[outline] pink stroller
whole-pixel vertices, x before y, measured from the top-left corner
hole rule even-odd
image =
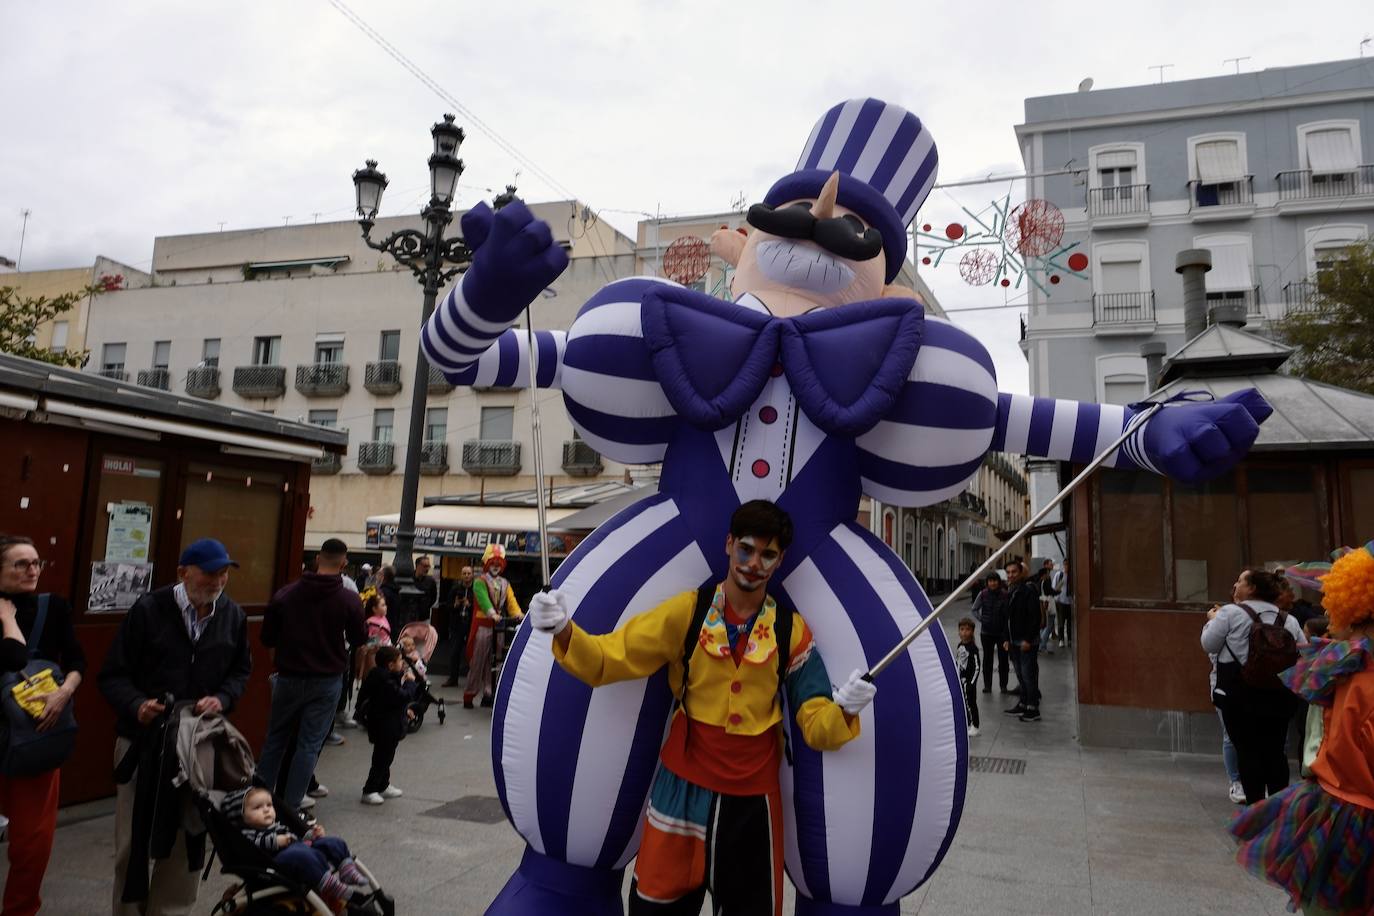
[[[438,706],[437,717],[440,724],[444,724],[446,713],[444,700],[435,696],[431,691],[423,666],[427,664],[438,642],[438,630],[427,621],[415,621],[403,626],[395,639],[395,644],[400,647],[404,639],[413,640],[420,662],[419,666],[406,656],[406,664],[415,675],[416,689],[415,700],[408,706],[416,715],[406,723],[408,732],[413,733],[421,727],[427,710],[431,705]]]

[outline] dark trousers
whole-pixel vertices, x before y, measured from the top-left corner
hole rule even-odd
[[[363,793],[380,793],[390,785],[390,776],[391,766],[394,761],[400,738],[392,739],[374,739],[371,765],[366,781],[363,787]]]
[[[309,844],[298,840],[278,852],[274,858],[274,866],[284,874],[310,888],[316,888],[332,866],[337,867],[351,855],[344,841],[337,837],[325,836],[311,840]]]
[[[1009,668],[1008,653],[1003,646],[1004,637],[997,637],[982,633],[981,638],[983,657],[983,681],[985,689],[990,689],[992,684],[994,653],[997,661],[999,688],[1005,693],[1008,683],[1008,672]]]
[[[1222,717],[1226,732],[1236,750],[1240,780],[1245,792],[1247,804],[1254,804],[1269,795],[1277,794],[1289,784],[1290,774],[1285,742],[1291,705],[1287,697],[1271,698],[1262,696],[1256,700],[1246,696],[1234,699],[1222,709]]]
[[[979,714],[977,696],[977,683],[975,679],[963,683],[964,697],[968,724],[975,728],[979,727]]]
[[[469,610],[453,610],[453,624],[450,630],[450,659],[447,680],[451,682],[456,682],[467,674],[468,664],[466,656],[466,647],[471,619]]]
[[[1038,709],[1041,698],[1038,682],[1038,642],[1030,641],[1030,649],[1021,650],[1019,642],[1012,641],[1010,651],[1011,661],[1016,671],[1020,686],[1021,703],[1028,708]]]
[[[1073,636],[1072,632],[1073,628],[1072,605],[1055,601],[1054,608],[1056,616],[1055,621],[1056,637],[1071,645]]]

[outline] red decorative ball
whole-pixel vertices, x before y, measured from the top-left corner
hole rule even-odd
[[[1070,269],[1076,272],[1080,272],[1084,270],[1088,267],[1089,261],[1087,255],[1081,252],[1077,252],[1070,255],[1067,262]]]
[[[1010,287],[1010,280],[1007,278],[1003,278],[1000,282],[1002,287]]]
[[[931,258],[927,256],[922,258],[922,264],[927,265],[931,264]]]
[[[1057,275],[1051,275],[1049,278],[1049,282],[1052,284],[1056,284],[1060,283],[1060,277]]]
[[[963,237],[965,233],[964,227],[956,223],[951,223],[946,227],[945,234],[951,240],[957,240]]]
[[[924,223],[921,231],[930,232],[932,227],[930,223]]]

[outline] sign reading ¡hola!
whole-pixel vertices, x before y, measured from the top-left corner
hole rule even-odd
[[[102,471],[105,473],[115,474],[134,475],[136,467],[134,459],[130,458],[110,456],[106,456],[103,460]]]
[[[414,548],[422,549],[480,553],[490,544],[500,544],[509,555],[534,555],[540,552],[538,532],[500,532],[477,529],[466,529],[416,525]],[[387,549],[395,547],[397,523],[371,523],[366,524],[366,544],[369,549]],[[560,533],[549,533],[549,552],[551,556],[566,556],[580,540],[579,536]]]

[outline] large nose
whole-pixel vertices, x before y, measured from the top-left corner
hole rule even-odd
[[[826,181],[817,197],[816,203],[812,207],[813,216],[817,219],[831,219],[834,215],[834,207],[836,202],[839,179],[839,173],[835,170]]]

